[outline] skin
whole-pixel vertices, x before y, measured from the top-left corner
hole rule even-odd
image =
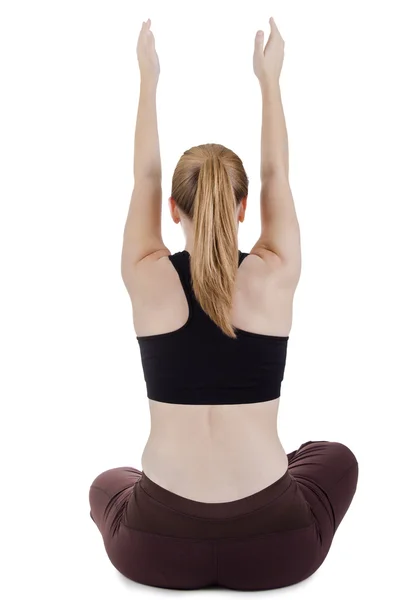
[[[227,502],[252,494],[266,487],[282,476],[288,467],[287,457],[277,434],[278,399],[246,405],[223,405],[199,406],[166,404],[149,399],[151,418],[151,431],[142,456],[142,469],[154,482],[182,496],[204,502]],[[261,234],[238,271],[232,313],[232,323],[241,329],[269,335],[289,335],[292,323],[292,304],[301,269],[300,231],[288,178],[288,141],[279,83],[284,54],[284,42],[272,17],[269,37],[264,48],[264,33],[254,36],[253,69],[259,83],[262,98],[261,177],[260,206]],[[160,67],[150,19],[142,24],[137,45],[137,54],[140,72],[140,94],[135,135],[134,170],[134,186],[124,231],[121,267],[122,277],[131,300],[136,335],[150,335],[176,330],[186,322],[188,314],[187,303],[177,274],[168,258],[171,253],[163,241],[161,231],[162,177],[156,110],[156,96]],[[185,249],[193,253],[193,227],[188,218],[177,208],[173,199],[168,197],[169,212],[174,222],[182,226],[186,241]],[[247,204],[246,197],[236,211],[237,228],[244,221]]]

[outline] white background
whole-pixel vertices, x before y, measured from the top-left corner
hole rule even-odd
[[[140,468],[140,457],[149,432],[149,413],[128,295],[120,275],[122,234],[133,184],[133,142],[139,85],[136,43],[142,21],[150,17],[162,69],[158,90],[158,113],[163,172],[163,236],[172,253],[185,247],[181,228],[172,223],[167,206],[173,170],[184,149],[204,142],[221,142],[241,156],[250,179],[247,219],[240,227],[240,249],[249,252],[259,233],[260,90],[252,68],[253,39],[257,28],[269,32],[268,19],[273,14],[287,44],[281,82],[290,143],[290,178],[302,231],[303,269],[297,293],[280,412],[280,436],[287,452],[308,440],[327,439],[344,442],[355,452],[361,466],[357,495],[336,536],[329,555],[317,573],[296,587],[260,593],[269,598],[344,599],[366,593],[391,598],[395,550],[395,502],[394,439],[397,392],[395,380],[396,290],[395,210],[397,185],[394,177],[397,101],[394,58],[397,50],[392,2],[246,1],[242,2],[34,1],[0,3],[1,99],[1,412],[1,492],[3,598],[112,598],[188,596],[233,597],[240,592],[220,591],[176,592],[141,586],[122,577],[109,562],[96,526],[89,517],[88,488],[95,476],[109,467],[131,465]]]

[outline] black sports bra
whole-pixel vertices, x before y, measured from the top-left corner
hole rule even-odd
[[[176,330],[166,333],[136,337],[139,344],[148,398],[161,402],[177,404],[205,405],[228,404],[243,404],[269,401],[279,397],[286,361],[288,336],[278,336],[259,334],[235,328],[237,339],[230,338],[217,326],[203,310],[195,297],[192,286],[190,272],[190,254],[185,250],[168,256],[177,271],[189,305],[189,317],[185,324]],[[239,251],[239,265],[248,254]]]

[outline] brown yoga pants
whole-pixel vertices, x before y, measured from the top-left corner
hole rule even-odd
[[[108,557],[116,569],[128,578],[142,584],[171,589],[194,589],[215,586],[238,590],[263,590],[291,585],[305,579],[315,572],[324,560],[329,550],[333,537],[351,502],[356,490],[358,475],[358,463],[352,451],[340,442],[310,441],[301,445],[299,449],[288,454],[289,468],[283,476],[268,487],[252,495],[231,502],[207,503],[191,500],[170,492],[149,479],[145,473],[131,467],[121,467],[108,470],[96,477],[89,490],[90,514],[100,531]]]

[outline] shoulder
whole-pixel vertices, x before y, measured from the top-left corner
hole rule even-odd
[[[289,313],[295,294],[297,282],[284,267],[284,265],[277,255],[272,252],[259,255],[251,251],[243,260],[239,268],[236,293],[241,298],[246,310],[253,314],[258,313],[261,317],[274,320],[279,319],[281,314]]]
[[[124,270],[122,277],[123,281],[132,300],[140,299],[160,301],[164,293],[173,287],[178,281],[178,276],[172,264],[181,253],[171,254],[166,248],[149,255],[129,266],[128,270]]]
[[[300,276],[300,269],[291,268],[289,264],[272,251],[263,248],[259,249],[254,247],[242,262],[240,269],[250,283],[250,285],[259,290],[270,286],[276,289],[294,292],[298,284]]]

